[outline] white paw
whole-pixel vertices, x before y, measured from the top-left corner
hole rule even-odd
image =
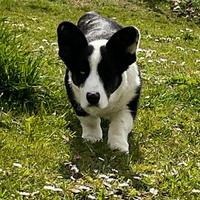
[[[87,141],[92,142],[90,143],[94,143],[101,140],[102,138],[101,137],[97,137],[89,135],[82,135],[82,138],[86,140]]]
[[[102,132],[101,131],[99,132],[87,133],[83,133],[82,136],[82,138],[86,140],[86,141],[90,141],[88,142],[94,143],[98,141],[102,140]]]
[[[109,145],[111,149],[115,150],[116,149],[122,152],[128,153],[129,151],[129,145],[127,141],[122,138],[118,136],[114,136],[108,139],[108,145]]]

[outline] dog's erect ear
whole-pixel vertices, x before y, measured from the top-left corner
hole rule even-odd
[[[86,39],[84,35],[81,31],[77,26],[70,22],[63,22],[58,26],[57,31],[58,41],[59,51],[59,55],[66,65],[70,68],[71,65],[73,65],[73,63],[77,61],[77,59],[81,56],[88,44]]]
[[[139,39],[139,30],[134,27],[127,27],[123,28],[117,32],[111,37],[106,46],[107,49],[109,53],[119,64],[123,66],[123,65],[128,67],[128,66],[136,61],[136,50],[138,45]]]

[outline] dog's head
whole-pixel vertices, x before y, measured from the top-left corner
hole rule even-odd
[[[86,38],[79,28],[75,25],[69,22],[62,22],[58,27],[57,31],[58,37],[59,55],[64,62],[68,68],[70,72],[73,84],[79,87],[80,103],[83,108],[94,106],[98,108],[105,108],[108,104],[110,95],[120,86],[122,79],[122,73],[127,70],[129,66],[136,61],[136,50],[138,45],[139,37],[139,31],[134,27],[127,27],[123,28],[115,33],[109,40],[98,40],[88,43]]]

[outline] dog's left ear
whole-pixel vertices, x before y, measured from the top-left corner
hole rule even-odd
[[[136,51],[138,46],[140,35],[139,31],[137,28],[133,27],[127,27],[123,28],[114,34],[107,43],[106,47],[108,51],[110,56],[117,61],[120,65],[124,66],[128,66],[127,67],[133,63],[136,62]],[[122,71],[127,70],[125,69],[121,69]]]
[[[88,43],[84,35],[81,31],[77,26],[70,22],[64,21],[59,25],[57,29],[58,43],[59,51],[59,55],[64,62],[70,70],[72,70],[72,66],[74,66],[74,62],[75,64],[80,56],[81,56],[88,45]]]

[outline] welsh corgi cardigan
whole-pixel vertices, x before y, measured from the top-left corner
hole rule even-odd
[[[123,27],[114,21],[101,16],[94,12],[88,12],[79,19],[77,25],[67,21],[62,22],[57,29],[59,51],[59,55],[67,67],[65,82],[67,93],[70,101],[80,121],[82,129],[82,138],[88,141],[94,142],[102,140],[101,118],[105,118],[110,120],[108,135],[108,144],[111,149],[117,149],[123,152],[129,153],[128,135],[131,131],[133,126],[133,121],[136,115],[138,103],[140,95],[141,85],[141,79],[139,70],[136,61],[136,53],[140,37],[138,29],[132,26]]]

